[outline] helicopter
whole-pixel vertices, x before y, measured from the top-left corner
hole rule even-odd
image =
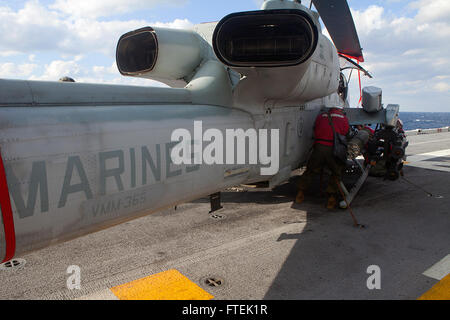
[[[364,59],[352,16],[346,0],[312,1],[317,11],[302,5],[301,1],[267,0],[258,11],[232,13],[218,22],[199,24],[188,30],[173,29],[148,26],[124,34],[118,41],[116,53],[117,66],[123,76],[152,79],[168,84],[168,88],[78,83],[72,81],[54,82],[0,79],[0,203],[1,207],[0,258],[4,263],[15,256],[78,237],[171,207],[207,196],[211,198],[212,212],[220,208],[220,191],[233,186],[267,181],[271,188],[286,182],[293,171],[306,163],[313,141],[313,127],[317,115],[328,108],[343,105],[351,125],[375,124],[390,134],[379,134],[379,142],[387,150],[399,140],[395,129],[400,105],[390,104],[385,108],[381,102],[382,90],[366,90],[362,108],[351,108],[348,97],[348,81],[344,71],[355,71],[371,76],[360,64]],[[398,173],[401,155],[394,156],[384,152],[394,176]],[[320,17],[328,30],[332,41],[323,34]],[[358,190],[347,192],[350,199]]]

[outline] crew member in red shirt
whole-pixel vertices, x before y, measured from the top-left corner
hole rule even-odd
[[[332,209],[336,207],[339,190],[335,180],[340,181],[346,164],[335,158],[333,151],[334,138],[333,131],[329,121],[329,117],[327,111],[319,114],[316,120],[314,132],[315,139],[313,152],[308,162],[306,170],[300,179],[298,185],[299,191],[296,198],[296,203],[302,203],[304,199],[304,192],[310,184],[314,174],[320,174],[325,166],[331,170],[331,174],[326,192],[327,192],[329,197],[328,199],[327,208]],[[329,110],[330,115],[336,132],[346,137],[350,131],[349,122],[343,111],[343,106],[337,106]]]

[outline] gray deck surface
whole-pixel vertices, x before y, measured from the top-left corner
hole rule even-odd
[[[45,299],[112,298],[108,288],[174,268],[202,287],[217,299],[416,299],[439,281],[424,275],[425,271],[450,254],[450,133],[409,136],[410,146],[407,151],[411,162],[405,169],[405,177],[439,198],[429,196],[423,191],[402,180],[391,182],[370,177],[353,203],[353,210],[359,221],[369,227],[363,230],[354,228],[349,213],[341,210],[329,211],[325,209],[326,198],[314,185],[301,206],[293,204],[296,191],[294,177],[287,183],[275,189],[239,188],[222,193],[224,209],[217,213],[227,216],[221,220],[210,218],[208,199],[203,199],[133,221],[68,242],[60,244],[23,256],[27,262],[23,269],[0,271],[0,299]],[[67,269],[71,264],[81,267],[81,290],[66,289]],[[367,268],[374,264],[381,268],[381,290],[369,290],[366,285]],[[225,284],[216,288],[205,287],[202,279],[211,276],[223,279]]]

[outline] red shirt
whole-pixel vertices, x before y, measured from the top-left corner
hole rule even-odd
[[[315,143],[317,143],[328,146],[333,146],[333,142],[334,140],[332,128],[329,123],[328,113],[321,113],[317,118],[315,124],[315,128],[314,132],[315,136]],[[330,113],[335,130],[338,133],[345,136],[349,133],[349,123],[347,117],[344,115],[342,110],[333,108]]]

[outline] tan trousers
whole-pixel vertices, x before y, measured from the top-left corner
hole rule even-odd
[[[335,180],[341,181],[342,175],[345,165],[338,160],[336,160],[333,154],[332,146],[325,146],[321,144],[315,144],[313,152],[308,162],[306,170],[299,180],[298,185],[299,190],[305,191],[309,186],[314,175],[315,174],[321,174],[322,170],[326,167],[328,167],[332,174],[330,176],[326,192],[331,195],[337,195],[339,192],[339,190]]]

